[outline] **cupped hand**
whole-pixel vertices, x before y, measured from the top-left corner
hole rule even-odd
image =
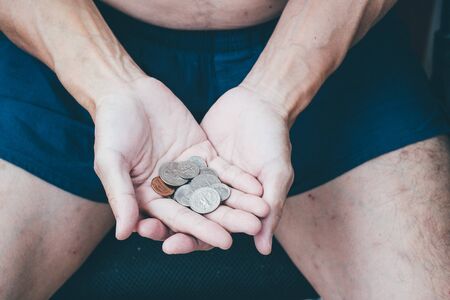
[[[289,136],[289,127],[287,116],[283,109],[256,92],[242,86],[238,86],[222,95],[211,108],[202,121],[201,125],[219,155],[234,165],[258,178],[263,187],[263,198],[270,206],[270,214],[263,220],[262,229],[255,237],[255,244],[260,253],[268,255],[271,251],[273,234],[281,216],[284,203],[293,180],[293,169],[291,163],[291,146]]]
[[[94,118],[95,128],[95,156],[94,167],[104,187],[110,204],[116,219],[116,238],[125,239],[134,231],[141,229],[144,235],[150,238],[162,240],[166,239],[163,249],[170,253],[176,253],[187,247],[182,243],[191,242],[196,238],[197,243],[228,249],[231,244],[230,232],[244,232],[253,235],[260,231],[261,224],[257,216],[264,217],[268,212],[268,206],[257,195],[262,193],[261,184],[252,176],[229,164],[218,156],[205,134],[191,114],[177,97],[159,81],[151,78],[142,78],[130,84],[130,87],[119,92],[107,95],[97,100]],[[159,167],[164,162],[186,159],[194,154],[203,157],[217,172],[222,181],[234,187],[229,200],[212,213],[202,216],[170,199],[162,198],[153,191],[150,185],[151,179],[157,176]],[[140,215],[147,216],[138,223]]]

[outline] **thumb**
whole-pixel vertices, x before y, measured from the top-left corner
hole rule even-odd
[[[100,150],[95,153],[94,168],[102,183],[107,195],[108,199],[110,205],[116,220],[116,238],[122,240],[128,238],[134,230],[138,220],[139,213],[133,185],[130,176],[130,168],[127,162],[121,153],[116,152],[112,150]]]
[[[273,235],[282,215],[284,203],[293,180],[293,175],[292,166],[288,165],[288,166],[281,168],[276,172],[273,172],[267,180],[262,180],[264,191],[262,198],[270,205],[270,213],[266,218],[262,220],[262,226],[261,231],[254,237],[256,249],[263,255],[271,254]]]

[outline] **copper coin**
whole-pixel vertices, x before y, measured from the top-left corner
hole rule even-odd
[[[156,176],[158,177],[153,178],[151,182],[151,186],[154,191],[158,194],[164,197],[168,197],[170,196],[174,193],[174,189],[168,186],[161,178],[162,177]]]

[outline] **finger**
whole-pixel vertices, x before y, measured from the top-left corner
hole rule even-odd
[[[167,254],[185,254],[196,251],[206,251],[215,248],[210,245],[191,236],[181,233],[177,233],[165,240],[162,246],[163,251]]]
[[[170,199],[161,198],[145,202],[142,208],[154,217],[160,220],[170,228],[173,232],[181,232],[189,234],[215,247],[218,247],[222,249],[227,249],[231,247],[232,241],[231,235],[223,228],[214,222],[207,219],[203,216],[198,214]]]
[[[270,206],[261,197],[250,194],[247,194],[235,189],[232,189],[230,196],[223,204],[233,208],[243,210],[241,211],[246,211],[260,217],[264,218],[269,214],[270,210]]]
[[[180,155],[177,160],[185,160],[194,155],[202,157],[207,162],[208,166],[215,170],[218,174],[222,182],[226,183],[244,192],[258,196],[262,195],[263,189],[261,184],[255,177],[235,166],[230,164],[223,159],[217,156],[217,154],[212,145],[208,142],[204,142],[193,147],[187,150]]]
[[[142,220],[146,218],[145,216],[139,213],[137,220],[137,224]],[[135,226],[133,230],[133,234],[135,232],[137,232],[137,226]]]
[[[251,235],[256,235],[261,229],[261,221],[257,217],[252,214],[236,209],[231,208],[226,206],[219,206],[216,210],[210,213],[205,215],[205,217],[214,222],[220,225],[228,231],[234,233],[245,233]]]
[[[154,240],[162,241],[170,237],[171,233],[170,229],[166,226],[159,220],[154,218],[148,218],[140,221],[137,226],[137,231],[140,236]]]
[[[130,168],[121,154],[111,151],[105,150],[107,151],[97,151],[95,157],[94,168],[102,183],[107,195],[111,207],[116,220],[116,238],[120,240],[128,238],[134,230],[138,220],[139,212],[132,182],[129,173]]]
[[[269,216],[262,220],[262,227],[259,233],[254,236],[255,245],[257,249],[260,253],[264,255],[268,255],[271,253],[272,247],[273,234],[277,224],[278,224],[280,218],[277,214],[271,213]]]
[[[255,177],[239,168],[229,163],[220,157],[216,157],[208,162],[208,165],[216,171],[223,182],[228,184],[237,189],[249,194],[253,194],[258,196],[262,195],[263,189],[261,184]]]
[[[272,172],[271,176],[267,176],[262,182],[264,183],[264,192],[263,199],[266,200],[270,207],[270,213],[266,218],[262,220],[262,230],[254,237],[256,249],[262,254],[265,255],[271,254],[273,235],[281,217],[287,193],[292,183],[293,175],[292,167],[289,165],[284,168],[281,168],[277,171]]]

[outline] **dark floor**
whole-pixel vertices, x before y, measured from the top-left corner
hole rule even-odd
[[[208,298],[219,299],[302,299],[318,297],[311,287],[291,262],[278,243],[274,244],[273,253],[266,257],[258,254],[250,238],[243,235],[235,235],[233,247],[229,251],[214,250],[184,255],[165,255],[161,249],[161,243],[134,236],[125,241],[116,241],[112,231],[81,268],[62,288],[52,299],[204,299]]]

